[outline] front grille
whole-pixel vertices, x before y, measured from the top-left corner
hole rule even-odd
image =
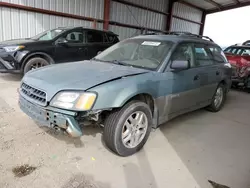
[[[26,98],[32,102],[34,102],[43,106],[47,105],[46,104],[46,94],[45,92],[30,86],[24,83],[22,83],[21,88],[21,92]]]

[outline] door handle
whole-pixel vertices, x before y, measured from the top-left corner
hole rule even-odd
[[[197,81],[195,80],[199,80],[199,75],[195,75],[197,76],[194,76],[194,80]]]
[[[219,71],[216,71],[216,74],[217,76],[221,74],[220,73]]]

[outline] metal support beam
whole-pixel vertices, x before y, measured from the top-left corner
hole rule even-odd
[[[238,0],[234,0],[236,4],[240,4],[241,2]]]
[[[208,14],[216,13],[217,12],[229,10],[242,7],[249,6],[250,6],[250,2],[248,1],[246,2],[242,2],[239,4],[231,5],[223,7],[222,6],[220,10],[215,9],[213,10],[208,10],[207,13]]]
[[[108,30],[109,28],[110,14],[110,2],[111,4],[110,0],[104,0],[104,21],[103,28],[104,30]]]
[[[180,17],[181,16],[172,15],[172,17],[185,21],[192,23],[199,24],[197,25],[202,25],[202,23],[201,22],[197,22],[186,18]]]
[[[179,0],[178,2],[184,5],[186,5],[193,8],[197,9],[201,11],[204,11],[204,9],[202,9],[202,8],[195,5],[191,3],[187,2],[183,0]]]
[[[154,9],[144,6],[131,2],[124,0],[112,0],[113,2],[117,2],[122,4],[134,7],[146,10],[157,13],[165,15],[169,15],[167,13]]]
[[[203,35],[205,25],[206,15],[207,15],[205,11],[203,11],[202,18],[201,20],[202,24],[200,25],[200,29],[199,34],[202,35]]]
[[[166,26],[166,31],[170,31],[171,29],[171,25],[173,13],[174,3],[177,1],[175,0],[169,0],[168,8],[167,12],[168,11],[167,21]]]
[[[212,0],[204,0],[207,2],[213,5],[219,9],[219,11],[222,7],[220,4]]]

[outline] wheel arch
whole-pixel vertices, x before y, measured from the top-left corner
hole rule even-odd
[[[50,63],[50,64],[54,64],[55,63],[52,57],[48,54],[44,52],[36,52],[32,53],[26,56],[23,61],[21,68],[21,71],[22,69],[23,71],[25,66],[29,60],[35,57],[40,57],[44,59]]]
[[[148,93],[142,92],[143,93],[138,93],[132,96],[131,96],[126,100],[122,103],[122,107],[123,106],[130,102],[130,101],[137,100],[144,102],[149,106],[152,114],[153,122],[153,128],[157,128],[158,126],[158,120],[159,116],[158,118],[159,113],[158,112],[158,108],[155,102],[153,95]]]

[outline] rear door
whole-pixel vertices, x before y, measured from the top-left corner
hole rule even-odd
[[[99,53],[97,52],[103,51],[110,46],[111,46],[110,42],[109,42],[105,33],[105,32],[98,31],[94,30],[88,30],[86,31],[87,41],[86,46],[85,51],[86,49],[87,58],[90,59],[97,55]]]

